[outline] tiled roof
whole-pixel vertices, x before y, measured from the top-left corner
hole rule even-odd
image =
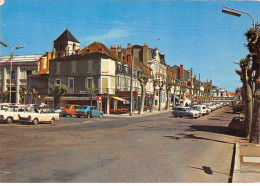
[[[40,71],[36,71],[38,72],[33,73],[34,75],[45,74],[49,74],[49,68],[46,68]]]
[[[65,42],[70,41],[80,43],[71,33],[67,28],[54,42],[59,41],[67,41]]]
[[[96,41],[94,42],[82,49],[81,49],[79,53],[82,53],[80,54],[87,52],[87,51],[89,48],[91,52],[95,52],[100,51],[100,48],[102,48],[105,54],[114,59],[117,61],[122,63],[122,65],[128,65],[130,68],[131,64],[126,61],[125,59],[121,60],[118,56],[107,48],[103,43]],[[134,67],[139,70],[148,75],[152,74],[151,73],[151,69],[136,58],[134,58]],[[123,55],[126,56],[127,52],[125,49],[122,49]]]
[[[10,56],[0,56],[0,64],[3,63],[8,63],[12,61],[12,63],[17,63],[28,62],[26,63],[31,62],[38,62],[43,55],[44,54],[41,54],[37,55],[16,55],[11,59],[10,60]]]

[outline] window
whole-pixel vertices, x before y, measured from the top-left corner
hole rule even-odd
[[[60,79],[56,79],[55,84],[61,84],[61,80]]]
[[[15,71],[12,71],[11,74],[11,79],[15,79],[16,78],[15,75],[16,74]],[[10,79],[10,71],[7,71],[7,78]]]
[[[85,82],[85,87],[88,88],[94,88],[93,79],[92,77],[88,77]]]
[[[68,87],[69,89],[73,89],[74,87],[74,78],[69,78],[68,81]]]
[[[72,61],[71,64],[71,73],[76,73],[76,69],[77,63],[76,61]]]
[[[26,79],[27,78],[26,75],[26,71],[22,70],[20,73],[20,78],[22,79]]]
[[[61,62],[57,62],[56,65],[56,74],[60,74],[61,72]]]
[[[89,60],[88,62],[87,60],[87,72],[93,72],[93,60]]]
[[[108,61],[103,61],[102,64],[102,73],[108,73],[109,72],[108,65]]]

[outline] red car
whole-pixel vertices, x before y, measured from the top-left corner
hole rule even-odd
[[[232,134],[245,136],[246,130],[246,125],[245,118],[243,117],[233,117],[232,121],[229,124],[228,128],[229,134]]]

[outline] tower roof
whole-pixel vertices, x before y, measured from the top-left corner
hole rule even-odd
[[[54,42],[58,42],[65,41],[65,42],[70,41],[80,43],[71,33],[67,28],[55,41],[54,39]]]

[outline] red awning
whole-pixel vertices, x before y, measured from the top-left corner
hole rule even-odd
[[[65,101],[71,101],[86,100],[92,100],[90,99],[94,100],[97,100],[97,97],[91,97],[93,98],[89,97],[63,97],[62,100]],[[44,100],[51,101],[53,101],[53,97],[45,97]]]

